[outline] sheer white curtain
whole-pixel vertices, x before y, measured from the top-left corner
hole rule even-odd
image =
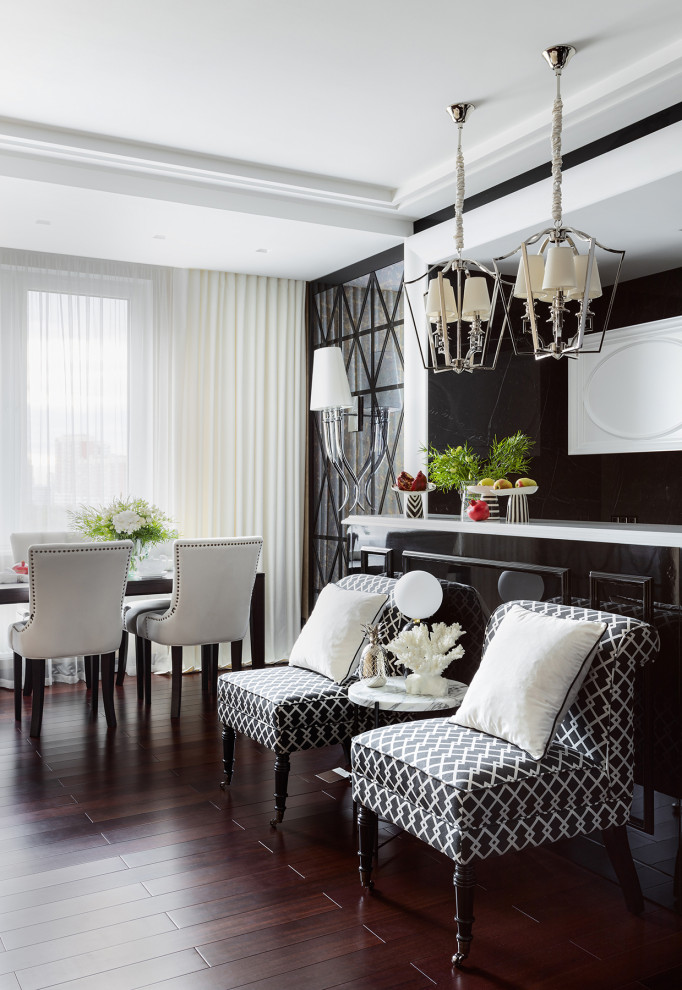
[[[68,530],[68,511],[80,504],[103,504],[119,494],[136,493],[173,512],[172,455],[174,368],[174,272],[164,268],[7,250],[0,251],[0,387],[5,413],[0,420],[0,450],[4,470],[0,474],[0,566],[13,564],[9,547],[10,531]],[[16,618],[16,606],[3,606],[0,615],[1,685],[10,686],[9,656],[5,638],[7,625]],[[47,679],[76,680],[83,673],[74,660],[48,666]]]
[[[0,568],[10,566],[9,535],[11,531],[68,529],[68,510],[81,503],[100,504],[127,493],[145,497],[172,515],[184,536],[264,535],[262,567],[266,574],[266,659],[285,657],[300,628],[306,412],[304,303],[305,282],[213,272],[187,271],[0,249],[0,386],[4,411],[0,429]],[[12,685],[5,629],[16,617],[16,606],[0,606],[0,686]],[[60,678],[75,680],[81,671],[74,665],[61,664]]]
[[[304,315],[305,282],[209,271],[190,271],[187,275],[186,324],[182,391],[178,407],[177,486],[177,509],[183,532],[204,536],[263,535],[264,541],[261,568],[265,573],[266,601],[266,660],[285,658],[300,630],[304,501],[306,405],[305,331]]]

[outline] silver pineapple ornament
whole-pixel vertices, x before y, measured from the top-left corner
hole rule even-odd
[[[386,671],[387,657],[384,647],[379,641],[379,625],[366,624],[363,629],[368,638],[368,642],[362,653],[361,664],[361,676],[368,687],[377,688],[386,684]]]

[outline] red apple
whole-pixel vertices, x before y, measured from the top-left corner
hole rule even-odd
[[[482,521],[488,519],[490,515],[490,511],[487,503],[483,500],[473,500],[467,510],[468,516],[474,521]]]
[[[419,471],[417,475],[414,479],[411,486],[411,491],[425,491],[427,488],[427,479],[423,472]]]

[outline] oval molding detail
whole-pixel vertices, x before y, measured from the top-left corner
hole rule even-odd
[[[682,426],[682,406],[679,389],[682,378],[682,342],[668,337],[633,341],[604,356],[591,373],[585,385],[584,398],[584,410],[591,421],[603,432],[614,437],[643,441],[661,437],[679,430]]]

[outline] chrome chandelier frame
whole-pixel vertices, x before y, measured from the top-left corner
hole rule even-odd
[[[495,369],[508,319],[508,310],[503,288],[503,281],[498,271],[489,269],[475,260],[463,258],[463,209],[465,185],[465,174],[462,147],[462,127],[475,107],[468,103],[455,103],[448,108],[448,112],[458,128],[458,142],[456,162],[456,175],[457,179],[455,213],[456,224],[455,241],[457,256],[449,261],[431,266],[423,276],[405,283],[405,293],[411,318],[417,337],[422,363],[425,369],[436,373],[451,371],[458,373]],[[427,350],[425,355],[407,287],[427,279],[427,284],[434,270],[438,281],[438,311],[435,318],[426,316]],[[470,320],[463,319],[466,280],[474,276],[493,280],[493,287],[489,311],[486,316],[476,312]],[[456,313],[452,314],[447,307],[444,276],[451,272],[455,273],[455,290]],[[501,321],[498,341],[493,354],[490,348],[491,329],[497,318]],[[497,308],[501,298],[501,311]],[[469,329],[462,325],[469,322]]]
[[[554,72],[556,80],[556,93],[552,113],[552,226],[532,235],[506,255],[493,259],[496,274],[503,279],[499,264],[520,253],[517,285],[523,274],[523,292],[513,291],[518,298],[525,299],[525,310],[522,319],[522,334],[531,336],[532,352],[516,345],[523,343],[523,336],[517,342],[510,323],[510,333],[516,355],[533,355],[536,359],[569,357],[575,359],[581,353],[600,353],[607,331],[625,251],[605,247],[593,236],[563,223],[561,188],[561,145],[563,106],[561,98],[560,81],[562,72],[577,50],[572,45],[555,45],[542,52],[543,56]],[[566,247],[573,251],[573,259],[580,256],[576,241],[583,241],[587,246],[584,281],[580,295],[577,273],[573,290],[541,286],[534,282],[535,273],[529,261],[528,248],[540,242],[538,253],[541,257],[547,248]],[[617,268],[600,334],[594,332],[594,313],[590,305],[591,299],[602,295],[597,273],[596,248],[618,257]],[[541,335],[538,328],[537,303],[550,303],[547,321],[551,327],[551,339]],[[600,339],[597,347],[584,348],[586,334]],[[577,316],[577,323],[572,331],[567,322],[569,316]],[[567,306],[567,302],[578,302],[578,311],[572,313]]]

